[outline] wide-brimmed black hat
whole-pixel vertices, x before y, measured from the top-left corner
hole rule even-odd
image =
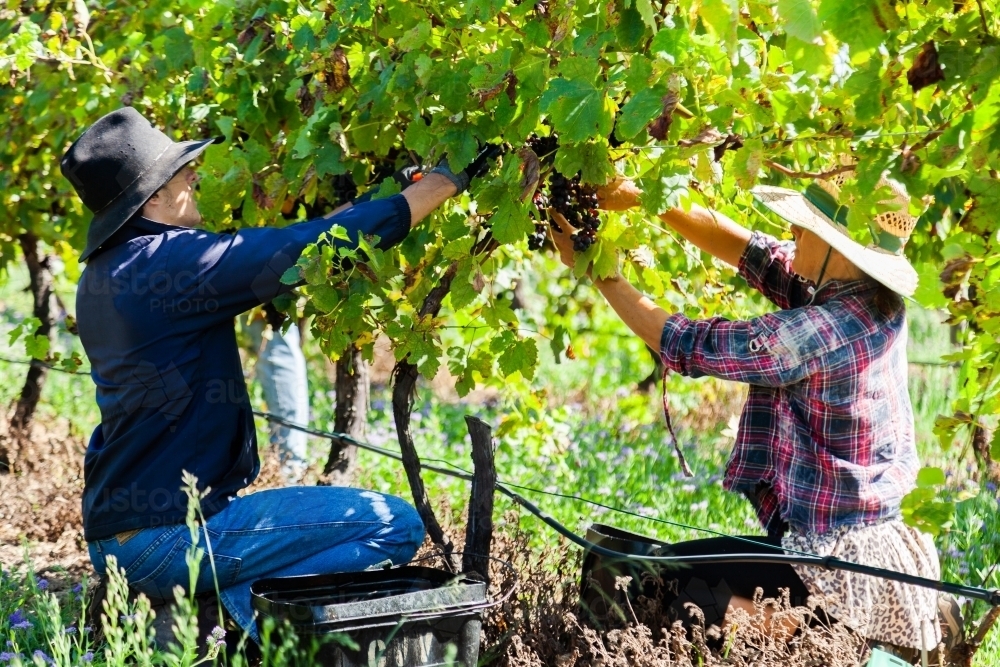
[[[119,229],[164,185],[188,163],[193,160],[211,143],[222,141],[222,137],[193,141],[175,142],[155,127],[137,111],[129,106],[101,117],[75,141],[61,159],[61,171],[72,184],[85,205],[95,215],[88,228],[87,243],[80,261],[85,260]]]

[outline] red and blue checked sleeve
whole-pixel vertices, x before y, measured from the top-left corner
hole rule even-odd
[[[794,242],[781,242],[771,236],[754,231],[740,259],[738,267],[740,273],[752,287],[760,292],[781,309],[795,308],[805,305],[811,297],[810,288],[813,284],[800,278],[792,271],[791,266],[794,255]]]
[[[743,321],[731,321],[719,317],[693,321],[680,313],[667,318],[661,336],[660,357],[667,368],[686,376],[697,377],[707,375],[723,379],[770,387],[785,386],[799,381],[808,374],[808,363],[791,364],[785,355],[776,354],[768,347],[768,340],[775,330],[784,324],[784,318],[774,314]]]

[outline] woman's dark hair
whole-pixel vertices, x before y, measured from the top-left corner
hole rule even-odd
[[[880,314],[888,318],[895,316],[904,306],[902,297],[888,287],[876,281],[873,281],[877,288],[874,298],[874,303]]]

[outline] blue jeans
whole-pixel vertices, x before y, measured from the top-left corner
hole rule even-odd
[[[262,319],[256,319],[247,327],[254,349],[259,352],[256,368],[256,377],[260,384],[269,411],[294,423],[309,424],[309,408],[306,363],[300,344],[299,329],[293,323],[284,335],[279,329],[271,328],[271,339],[264,341],[263,334],[265,324]],[[307,464],[307,437],[305,433],[272,423],[270,427],[270,442],[277,447],[283,462],[283,469],[286,479],[300,480]]]
[[[415,509],[397,497],[345,487],[290,487],[263,491],[236,498],[225,509],[209,518],[206,527],[199,528],[199,547],[206,551],[202,558],[195,593],[214,590],[215,585],[205,539],[206,533],[211,544],[221,600],[228,612],[256,642],[260,642],[251,605],[250,584],[262,578],[357,571],[388,561],[395,565],[409,563],[423,539],[425,529]],[[125,534],[89,543],[90,557],[98,574],[106,574],[106,557],[115,556],[120,567],[124,568],[131,587],[151,597],[173,599],[173,587],[180,584],[186,591],[190,581],[184,553],[191,545],[191,534],[186,524],[146,528],[131,537]]]

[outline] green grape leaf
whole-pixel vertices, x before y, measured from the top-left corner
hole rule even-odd
[[[447,154],[449,166],[455,174],[466,168],[476,156],[479,149],[478,143],[474,134],[470,129],[464,127],[448,129],[442,138]]]
[[[614,122],[615,106],[604,90],[599,89],[590,82],[558,78],[553,80],[541,100],[542,109],[549,115],[555,128],[560,134],[561,138],[569,142],[581,142],[593,136],[605,136],[610,133]]]
[[[937,467],[923,467],[918,473],[916,482],[918,487],[923,488],[931,488],[943,485],[947,482],[943,470]]]
[[[617,275],[619,267],[618,254],[617,250],[614,244],[599,238],[596,244],[597,248],[596,255],[593,260],[592,270],[596,278],[608,278]]]
[[[643,88],[638,92],[623,106],[615,128],[615,134],[618,139],[624,141],[631,140],[653,120],[659,116],[663,110],[663,98],[667,93],[666,88],[661,86]]]
[[[582,181],[589,184],[603,185],[609,182],[615,173],[607,142],[602,139],[597,141],[580,144],[561,144],[556,154],[555,167],[560,173],[573,175],[580,172]]]
[[[885,40],[887,31],[896,29],[900,23],[895,10],[889,0],[821,0],[818,15],[821,24],[828,29],[839,39],[857,50],[864,51],[875,48]]]
[[[9,334],[9,345],[13,346],[16,341],[22,336],[32,336],[38,329],[41,325],[41,321],[37,318],[31,317],[27,317],[19,324],[13,328]]]
[[[637,184],[643,193],[640,198],[640,202],[645,210],[654,215],[658,215],[668,209],[679,205],[681,197],[687,192],[691,175],[687,170],[668,161],[662,161],[659,166],[651,170],[638,179]]]
[[[24,338],[25,349],[27,354],[34,359],[43,360],[47,358],[50,347],[50,341],[47,337],[40,335],[31,335]]]
[[[466,4],[466,15],[469,20],[477,20],[485,22],[491,20],[500,10],[505,5],[505,0],[470,0]]]
[[[525,206],[520,203],[516,198],[512,197],[501,202],[496,211],[491,217],[493,237],[500,243],[511,243],[522,240],[533,231],[534,226]]]
[[[437,141],[435,134],[431,127],[425,123],[422,119],[416,119],[407,125],[404,140],[406,147],[412,150],[419,155],[429,155],[432,147]]]
[[[295,285],[303,280],[301,267],[297,264],[285,270],[280,279],[280,283],[287,285]]]
[[[655,12],[651,0],[634,0],[635,7],[646,26],[655,34],[657,30],[657,25],[655,17]]]
[[[941,309],[947,307],[948,301],[943,292],[944,286],[940,280],[940,269],[931,263],[918,268],[918,286],[913,298],[922,306],[929,309]]]
[[[331,142],[326,142],[316,153],[314,163],[316,170],[317,178],[323,178],[329,175],[345,174],[347,169],[341,159],[342,155],[342,149],[338,144]]]
[[[783,26],[785,33],[805,42],[810,42],[820,34],[821,27],[811,0],[778,0],[777,9],[779,17],[784,21]]]
[[[955,503],[938,499],[937,489],[917,487],[904,497],[901,506],[901,514],[905,523],[931,535],[939,535],[949,529],[954,519],[955,509]]]
[[[532,379],[538,356],[537,343],[532,339],[515,340],[515,341],[506,347],[497,360],[501,372],[507,377],[519,371],[526,379]]]
[[[328,313],[334,310],[340,302],[340,294],[336,289],[328,285],[322,284],[313,286],[309,290],[311,298],[311,302],[321,313]]]
[[[764,155],[764,146],[762,140],[758,138],[747,139],[741,149],[736,151],[732,163],[734,177],[739,187],[746,190],[751,188],[756,184]]]
[[[420,22],[401,37],[397,43],[400,50],[405,51],[409,51],[424,46],[431,35],[432,29],[430,20],[426,20]]]
[[[645,34],[646,27],[643,20],[643,16],[632,6],[626,7],[622,7],[621,0],[619,0],[617,8],[619,18],[619,22],[615,27],[615,34],[620,45],[623,49],[632,50],[640,45]]]

